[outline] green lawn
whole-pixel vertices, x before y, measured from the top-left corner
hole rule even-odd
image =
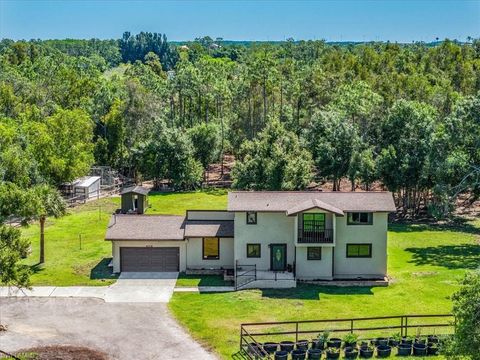
[[[392,282],[389,287],[375,287],[339,288],[303,285],[291,290],[248,290],[230,293],[175,293],[169,305],[175,316],[195,337],[214,350],[224,358],[229,358],[238,351],[239,325],[243,322],[281,321],[296,320],[361,317],[402,314],[447,313],[452,309],[449,297],[458,287],[457,282],[467,269],[474,269],[480,267],[480,221],[453,228],[446,228],[417,225],[391,225],[389,231],[388,265]]]
[[[25,262],[33,267],[32,285],[50,285],[61,286],[84,285],[107,285],[113,283],[115,279],[107,266],[111,257],[111,243],[104,240],[107,225],[113,211],[119,207],[120,197],[93,201],[70,210],[68,215],[58,219],[48,218],[45,230],[45,251],[46,261],[42,266],[37,266],[39,255],[39,226],[35,224],[22,230],[22,234],[30,240],[32,245],[32,252]],[[146,214],[185,214],[186,209],[226,209],[226,191],[205,191],[203,192],[171,193],[153,193],[149,195],[150,207]]]
[[[233,282],[224,281],[223,276],[219,275],[188,275],[182,272],[180,273],[176,283],[176,287],[186,287],[209,286],[233,286]]]

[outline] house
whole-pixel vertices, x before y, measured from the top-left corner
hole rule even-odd
[[[121,197],[121,213],[131,213],[144,214],[148,206],[148,198],[147,196],[150,190],[150,189],[140,186],[130,186],[132,187],[123,188],[120,193]]]
[[[185,216],[151,215],[113,215],[105,239],[112,242],[113,266],[114,272],[129,271],[160,271],[219,272],[233,270],[237,287],[290,287],[295,286],[297,280],[383,279],[387,272],[387,235],[388,213],[395,211],[392,194],[388,192],[365,192],[236,191],[228,193],[228,206],[226,211],[189,210]]]

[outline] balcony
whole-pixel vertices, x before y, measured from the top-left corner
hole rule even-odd
[[[298,243],[305,244],[333,244],[334,240],[333,229],[325,229],[325,222],[313,221],[304,220],[303,224],[304,228],[298,228]]]

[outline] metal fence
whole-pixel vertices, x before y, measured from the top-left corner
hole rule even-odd
[[[332,334],[339,334],[354,333],[358,335],[360,340],[369,340],[378,337],[389,337],[395,334],[403,336],[427,334],[446,335],[454,332],[455,324],[454,316],[450,314],[424,314],[420,315],[403,315],[340,319],[331,319],[296,321],[251,323],[240,324],[240,350],[250,359],[267,359],[271,357],[262,349],[261,342],[279,342],[285,340],[298,342],[308,336],[315,337],[319,334],[328,331]]]

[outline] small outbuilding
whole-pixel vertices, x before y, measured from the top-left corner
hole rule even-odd
[[[121,190],[121,213],[129,213],[144,214],[148,206],[148,198],[147,196],[150,190],[150,189],[140,186],[131,186]]]
[[[74,195],[76,197],[87,199],[100,196],[100,184],[101,176],[86,176],[88,177],[81,178],[77,180],[73,183]]]

